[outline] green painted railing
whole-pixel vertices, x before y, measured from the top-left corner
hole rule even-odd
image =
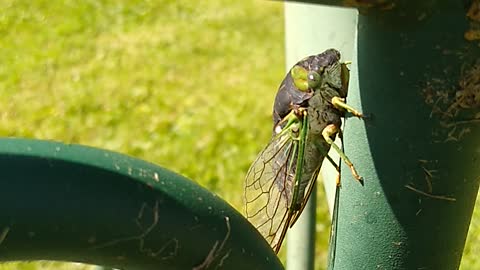
[[[0,139],[0,207],[0,261],[23,260],[55,260],[80,262],[124,269],[276,269],[284,269],[269,246],[255,229],[234,209],[214,194],[179,175],[147,162],[113,152],[77,145],[71,145],[47,141],[12,139]]]

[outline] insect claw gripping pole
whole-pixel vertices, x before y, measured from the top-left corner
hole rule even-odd
[[[363,114],[352,107],[345,103],[345,99],[343,98],[337,97],[333,97],[331,101],[331,102],[336,108],[346,110],[346,111],[351,113],[355,116],[360,118],[364,118],[364,116]]]
[[[358,173],[355,168],[353,164],[348,158],[345,154],[334,142],[331,138],[331,137],[339,132],[339,130],[337,126],[333,124],[329,124],[323,129],[322,134],[323,137],[328,144],[330,144],[339,155],[342,160],[348,165],[354,178],[360,182],[363,186],[363,179]],[[340,180],[338,180],[337,186],[340,186]]]

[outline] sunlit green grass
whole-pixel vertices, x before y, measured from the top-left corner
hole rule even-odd
[[[44,261],[40,261],[35,263],[30,262],[26,262],[16,263],[18,262],[0,264],[0,270],[53,270],[51,269],[60,270],[101,270],[97,267],[93,266],[84,264],[76,263],[66,263],[60,262]]]
[[[245,173],[252,161],[271,136],[271,107],[276,90],[284,75],[284,64],[283,6],[281,2],[223,0],[219,1],[118,1],[2,0],[0,4],[0,111],[1,120],[0,136],[10,136],[57,140],[94,146],[121,152],[156,163],[186,176],[215,192],[238,209],[242,209],[242,184]],[[317,270],[325,267],[329,226],[326,203],[320,192],[317,231]],[[480,213],[475,214],[462,269],[480,269],[480,260],[476,258],[480,251]],[[46,269],[44,264],[15,264],[2,266],[0,270],[23,269]],[[70,269],[57,263],[46,265],[52,269]]]
[[[3,2],[0,7],[5,12],[1,21],[2,45],[0,81],[2,116],[1,135],[60,140],[66,142],[86,144],[122,152],[157,163],[187,176],[221,195],[238,208],[241,203],[240,196],[243,177],[251,161],[270,136],[270,116],[273,97],[284,72],[283,23],[282,4],[229,1],[201,1],[194,5],[189,1],[148,1],[106,1],[22,1]]]

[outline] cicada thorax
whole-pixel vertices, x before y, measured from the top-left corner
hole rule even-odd
[[[345,116],[345,112],[338,109],[334,107],[330,100],[335,96],[340,97],[337,95],[332,95],[329,93],[337,93],[332,90],[328,90],[327,94],[319,90],[309,101],[309,105],[307,110],[309,117],[309,136],[315,138],[318,136],[322,138],[321,134],[325,127],[330,124],[334,124],[335,126],[340,127],[341,125],[341,118]]]

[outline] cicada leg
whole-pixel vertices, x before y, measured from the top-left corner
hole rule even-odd
[[[341,177],[339,172],[336,177],[336,178],[335,182],[337,187],[340,187],[341,185]]]
[[[340,169],[339,165],[337,165],[335,161],[327,154],[326,157],[329,162],[333,165],[338,173],[336,179],[336,181],[335,182],[337,187],[340,187],[341,186],[340,177]]]
[[[297,122],[298,122],[299,117],[304,117],[304,116],[306,112],[305,108],[300,107],[293,110],[291,110],[290,113],[277,123],[275,128],[274,129],[275,134],[277,134],[281,133],[283,129]]]
[[[338,109],[343,109],[351,113],[355,116],[361,118],[365,117],[364,116],[363,114],[352,107],[345,103],[345,99],[336,96],[332,98],[331,103]]]
[[[334,150],[338,153],[340,157],[349,167],[353,176],[357,180],[363,185],[363,179],[357,172],[353,164],[348,158],[338,145],[337,146],[331,138],[339,132],[339,128],[333,124],[329,124],[323,129],[322,134],[322,135],[326,142],[332,146]]]
[[[338,172],[335,183],[338,188],[341,185],[340,180],[340,168],[338,164],[332,159],[328,153],[321,144],[319,145],[317,145],[317,149],[319,149],[323,155],[332,165],[336,170]],[[338,134],[341,134],[341,130],[338,130]]]

